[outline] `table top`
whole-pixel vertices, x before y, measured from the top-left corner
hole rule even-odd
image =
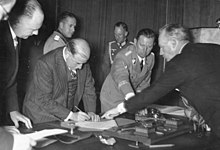
[[[149,148],[149,147],[142,144],[138,144],[138,149],[144,149],[142,150],[148,149],[159,150],[163,149],[170,150],[184,150],[188,149],[199,150],[219,150],[220,148],[220,138],[217,138],[214,134],[210,132],[206,132],[202,134],[191,132],[192,133],[187,133],[158,142],[154,143],[153,145],[169,144],[173,144],[175,146],[170,147],[154,148]],[[81,150],[135,150],[136,143],[133,141],[126,140],[117,138],[115,138],[116,142],[113,146],[102,144],[95,134],[96,135],[100,134],[98,133],[100,132],[90,132],[91,136],[89,136],[89,138],[84,139],[71,144],[66,144],[62,142],[58,141],[55,142],[51,144],[41,148],[34,148],[37,150],[74,150],[72,149]],[[20,128],[20,131],[24,133],[36,131],[44,129],[59,128],[61,123],[57,122],[49,122],[51,123],[36,124],[33,129]]]

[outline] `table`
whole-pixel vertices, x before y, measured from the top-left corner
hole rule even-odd
[[[168,150],[191,150],[189,149],[198,150],[219,150],[220,148],[220,138],[217,138],[213,133],[209,132],[208,132],[199,137],[198,133],[189,133],[161,141],[154,144],[174,144],[174,146],[172,147],[160,148],[151,148],[144,146],[141,143],[139,149],[143,149],[144,150],[148,149],[159,150],[163,149]],[[72,144],[65,144],[58,141],[52,144],[42,148],[34,148],[37,150],[134,150],[138,148],[136,148],[131,147],[128,145],[135,145],[135,142],[116,138],[116,144],[112,146],[109,146],[101,143],[98,138],[94,136],[98,132],[93,132],[94,135],[86,139],[77,142]],[[47,128],[47,129],[60,127],[58,122],[49,122],[51,123],[36,124],[33,129],[26,129],[21,127],[20,130],[22,132],[33,132],[33,130],[39,130]]]

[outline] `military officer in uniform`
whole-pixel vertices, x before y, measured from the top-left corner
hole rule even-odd
[[[112,65],[110,72],[106,78],[102,87],[100,96],[101,106],[101,112],[105,112],[110,109],[116,107],[120,103],[128,99],[133,96],[137,93],[150,86],[151,74],[152,69],[154,65],[155,58],[153,53],[150,51],[153,49],[155,38],[155,33],[150,29],[143,29],[139,31],[133,44],[122,50],[117,54]]]
[[[130,42],[129,43],[127,39],[128,33],[128,27],[126,23],[122,22],[117,22],[114,26],[114,34],[115,40],[109,42],[107,46],[106,47],[103,62],[102,68],[104,76],[105,79],[109,72],[114,59],[117,53],[121,50],[134,43]]]
[[[52,50],[56,49],[56,48],[65,46],[67,43],[69,38],[71,38],[75,31],[76,22],[76,18],[74,14],[66,11],[59,16],[58,20],[59,24],[58,25],[58,29],[55,31],[53,33],[47,40],[45,43],[43,51],[43,54],[45,54]]]

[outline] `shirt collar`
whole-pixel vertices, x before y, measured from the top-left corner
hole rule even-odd
[[[17,38],[16,35],[11,26],[9,22],[10,33],[11,31],[12,37],[13,39]]]
[[[145,64],[145,58],[146,57],[142,58],[138,55],[137,55],[140,63],[143,59],[143,63]]]
[[[117,43],[119,47],[124,47],[122,46],[126,45],[126,39],[125,41],[121,43]]]
[[[18,40],[16,35],[11,26],[9,22],[8,22],[10,30],[12,36],[14,47],[16,48],[18,44]]]
[[[186,44],[190,43],[189,42],[185,42],[187,43],[184,43],[180,49],[179,54],[183,53],[182,52],[182,50]]]

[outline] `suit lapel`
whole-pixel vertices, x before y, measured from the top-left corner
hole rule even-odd
[[[11,70],[8,75],[9,76],[9,80],[6,86],[7,88],[11,86],[16,80],[17,72],[18,72],[19,62],[19,54],[18,52],[20,48],[20,44],[19,42],[18,47],[19,48],[15,49],[14,44],[12,37],[11,31],[10,30],[9,25],[7,22],[6,31],[6,39],[5,37],[6,48],[8,52],[8,54],[7,59],[10,60],[8,65],[10,66],[7,66],[11,68]]]

